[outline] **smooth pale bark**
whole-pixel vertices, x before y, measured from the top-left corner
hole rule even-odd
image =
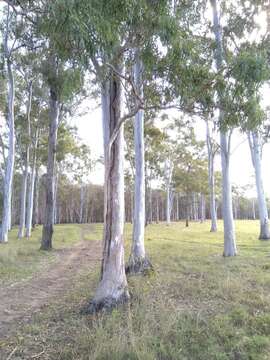
[[[144,110],[139,110],[135,116],[134,123],[134,135],[135,157],[135,175],[134,198],[133,230],[131,252],[128,264],[125,272],[134,274],[139,273],[144,273],[152,268],[145,251],[144,236],[145,238],[145,161],[144,138]],[[142,78],[143,66],[139,56],[139,52],[137,50],[134,70],[135,86],[140,97],[143,98],[143,91]],[[150,207],[150,220],[152,223],[152,191],[149,195],[151,200]]]
[[[221,127],[220,134],[221,161],[222,175],[222,210],[224,229],[224,249],[223,256],[234,256],[237,254],[234,224],[232,202],[232,192],[230,176],[230,137],[227,132],[227,131],[222,128],[224,125],[224,113],[220,106],[219,111],[219,123]],[[222,36],[221,26],[219,20],[220,17],[218,13],[217,4],[217,0],[211,0],[211,3],[213,11],[213,28],[215,37],[216,45],[215,58],[217,70],[222,68],[223,57]],[[223,95],[219,90],[218,95],[218,99],[221,106]]]
[[[209,201],[211,220],[211,225],[210,232],[217,232],[217,217],[215,199],[215,184],[214,165],[214,161],[215,155],[213,147],[213,144],[210,132],[209,125],[208,121],[206,121],[206,140],[207,144],[208,164],[208,176],[209,192],[210,196],[209,197]]]
[[[57,204],[58,188],[58,182],[59,176],[57,167],[55,167],[54,185],[54,200],[53,211],[54,211],[53,220],[55,225],[57,222],[58,217],[57,208]]]
[[[249,145],[251,154],[252,162],[254,168],[255,174],[257,195],[259,216],[260,220],[260,231],[259,240],[270,240],[269,226],[269,222],[267,205],[264,190],[262,175],[262,167],[261,163],[262,159],[262,145],[257,131],[254,131],[248,134]]]
[[[169,225],[170,225],[171,221],[171,216],[172,200],[173,200],[171,188],[171,183],[173,168],[173,166],[170,160],[166,160],[165,163],[165,175],[166,195],[166,224]]]
[[[31,120],[30,118],[32,102],[32,81],[30,81],[29,86],[28,93],[27,116],[27,141],[25,155],[24,171],[22,175],[21,197],[20,202],[20,221],[18,234],[18,238],[21,239],[23,238],[25,234],[26,216],[26,202],[27,194],[28,172],[29,165],[30,149],[31,127]]]
[[[255,201],[256,200],[252,199],[252,216],[253,220],[256,220],[256,212],[255,205]]]
[[[103,244],[103,255],[101,271],[101,278],[94,297],[87,311],[94,312],[104,309],[110,309],[129,300],[129,296],[126,277],[124,259],[124,241],[123,237],[124,225],[124,143],[123,126],[121,126],[117,136],[111,147],[109,146],[111,137],[114,131],[118,126],[121,116],[121,82],[114,74],[110,73],[108,81],[102,83],[102,113],[104,144],[105,175],[104,192],[104,221]],[[117,71],[121,73],[121,64],[114,64]]]
[[[48,250],[52,249],[52,241],[54,218],[54,208],[55,174],[55,165],[56,155],[57,137],[59,120],[60,104],[57,95],[56,91],[52,88],[50,90],[50,122],[48,144],[48,150],[47,169],[45,190],[46,194],[45,207],[44,221],[42,235],[41,246],[41,250]]]
[[[34,199],[35,192],[36,174],[36,168],[37,150],[39,134],[38,130],[37,129],[35,136],[35,140],[33,146],[33,158],[31,171],[30,180],[30,184],[28,194],[27,205],[26,226],[26,237],[29,238],[31,237],[32,225],[33,221]]]
[[[205,196],[204,194],[200,194],[200,221],[202,224],[205,220]]]
[[[39,170],[36,166],[35,172],[35,176],[34,191],[33,209],[32,222],[32,228],[36,228],[34,227],[39,224]]]
[[[8,87],[8,96],[7,119],[9,131],[8,150],[8,154],[6,162],[5,177],[4,181],[3,204],[1,238],[1,242],[6,243],[8,240],[8,232],[11,226],[11,216],[12,206],[11,202],[12,196],[12,189],[14,172],[15,150],[15,141],[14,106],[14,98],[15,94],[14,85],[14,80],[12,66],[9,58],[7,61]]]

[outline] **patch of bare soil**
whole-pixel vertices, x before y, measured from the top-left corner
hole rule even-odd
[[[72,288],[77,273],[84,268],[95,268],[98,264],[101,257],[101,243],[98,241],[86,241],[84,238],[87,232],[91,231],[91,225],[82,225],[81,238],[80,242],[71,248],[65,249],[58,252],[58,256],[56,262],[45,268],[46,270],[37,274],[32,278],[24,282],[19,282],[12,286],[5,287],[5,286],[0,287],[0,339],[6,337],[22,323],[29,321],[33,315],[50,303],[52,303],[55,298],[65,294]]]

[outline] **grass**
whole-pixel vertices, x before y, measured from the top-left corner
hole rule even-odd
[[[98,281],[99,269],[93,272],[83,269],[79,274],[74,287],[65,297],[56,301],[33,318],[32,322],[18,330],[17,336],[11,339],[6,345],[9,352],[17,346],[16,355],[18,359],[29,359],[34,356],[39,359],[80,360],[201,360],[270,360],[270,242],[258,241],[258,223],[251,221],[237,221],[236,226],[239,256],[232,258],[221,257],[223,236],[221,231],[215,234],[209,232],[209,223],[192,223],[189,228],[185,228],[183,223],[175,223],[168,227],[163,224],[154,224],[147,227],[145,240],[147,251],[155,268],[155,274],[150,277],[129,277],[129,288],[133,297],[129,308],[114,310],[112,314],[95,317],[80,315],[80,308],[93,294]],[[125,230],[126,248],[126,258],[128,257],[131,235],[131,226],[127,225]],[[101,238],[102,226],[96,225],[95,232],[87,236],[88,240]]]
[[[14,228],[9,234],[9,242],[6,244],[0,244],[0,284],[3,283],[14,282],[31,277],[35,273],[43,268],[47,264],[53,262],[57,257],[57,250],[72,246],[72,245],[81,240],[81,228],[77,225],[56,225],[54,232],[54,238],[53,242],[54,250],[50,252],[39,251],[40,246],[42,226],[39,226],[34,230],[30,239],[17,240],[17,235],[18,229]]]

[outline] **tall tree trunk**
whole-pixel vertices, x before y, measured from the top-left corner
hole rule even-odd
[[[202,224],[205,220],[205,196],[204,194],[200,194],[200,221]]]
[[[156,200],[156,223],[159,223],[159,197],[157,193]]]
[[[210,197],[209,202],[210,200],[210,205],[211,225],[210,232],[216,232],[217,230],[217,217],[215,199],[215,185],[214,164],[214,160],[215,156],[213,146],[213,141],[212,141],[209,127],[209,123],[207,119],[206,122],[206,140],[207,144],[208,160],[208,180]]]
[[[85,196],[84,191],[85,189],[83,184],[81,184],[80,191],[80,208],[79,223],[83,223],[83,216],[84,204]]]
[[[88,309],[89,312],[95,312],[103,308],[109,309],[129,300],[129,296],[126,277],[124,259],[124,241],[123,237],[124,225],[124,143],[123,126],[121,126],[115,141],[110,145],[110,139],[115,129],[117,129],[121,116],[121,82],[117,76],[110,72],[109,80],[103,83],[102,90],[102,110],[104,142],[105,175],[104,192],[104,222],[103,245],[103,256],[101,270],[101,278],[94,297]],[[118,72],[122,71],[120,63],[114,65]]]
[[[11,226],[11,212],[12,208],[11,204],[14,169],[15,151],[15,135],[14,112],[14,97],[15,93],[14,88],[14,80],[12,67],[9,57],[7,60],[8,84],[8,103],[7,118],[9,130],[8,153],[6,164],[4,184],[3,202],[2,225],[1,238],[1,242],[5,243],[8,242],[8,232]]]
[[[221,128],[220,133],[221,160],[222,174],[222,209],[224,229],[224,249],[223,256],[234,256],[237,254],[234,225],[232,203],[232,191],[230,177],[230,137],[225,129]],[[216,47],[215,58],[217,70],[222,68],[223,57],[222,38],[222,34],[217,7],[217,0],[211,0],[211,3],[213,11],[213,18],[214,32],[216,43]],[[219,107],[219,123],[221,127],[225,126],[224,121],[224,113],[221,107],[223,99],[223,95],[220,90],[218,93]]]
[[[256,212],[255,205],[255,201],[256,200],[252,199],[252,219],[255,220],[256,220]]]
[[[56,151],[57,141],[57,137],[59,121],[60,104],[57,95],[56,91],[51,87],[50,92],[50,123],[48,143],[48,158],[47,163],[46,186],[46,191],[45,214],[42,234],[41,249],[44,250],[48,250],[52,249],[52,241],[54,218],[54,204],[55,170]]]
[[[172,170],[173,172],[172,166],[173,166],[170,160],[166,160],[165,165],[165,173],[166,191],[166,221],[167,225],[170,225],[171,221],[171,216],[172,200],[171,182],[172,176]]]
[[[54,186],[54,202],[53,209],[54,213],[53,218],[53,223],[56,224],[58,220],[57,206],[58,190],[59,173],[58,172],[57,166],[55,166]]]
[[[33,208],[32,223],[32,228],[35,228],[36,225],[39,224],[39,170],[37,166],[36,165],[35,171],[35,175],[34,192]]]
[[[257,195],[259,215],[260,221],[260,231],[259,240],[270,240],[269,225],[268,212],[266,200],[264,191],[262,175],[262,169],[261,165],[262,155],[262,145],[257,130],[252,132],[248,134],[249,145],[251,154],[252,162],[254,168],[255,174]]]
[[[26,226],[26,237],[29,238],[31,237],[33,215],[35,188],[37,180],[36,171],[36,166],[37,150],[38,140],[39,134],[38,136],[38,131],[37,129],[35,136],[35,140],[33,148],[33,160],[30,178],[30,187],[28,193],[27,207]]]
[[[128,264],[126,268],[127,273],[144,273],[150,269],[151,269],[151,265],[145,252],[144,238],[145,234],[145,170],[144,137],[144,110],[139,110],[135,116],[134,125],[135,164],[135,176],[134,199],[134,219],[132,241],[131,252]],[[138,50],[136,50],[136,60],[134,68],[135,86],[136,84],[137,91],[141,98],[143,97],[143,92],[142,77],[143,67]],[[150,198],[150,220],[152,223],[152,190],[149,194]]]
[[[25,155],[24,171],[22,175],[21,199],[20,208],[20,222],[19,226],[18,237],[19,239],[23,238],[25,234],[26,216],[26,198],[28,178],[29,159],[30,153],[31,128],[31,122],[30,118],[32,101],[32,81],[30,81],[29,86],[28,93],[27,116],[27,139]]]

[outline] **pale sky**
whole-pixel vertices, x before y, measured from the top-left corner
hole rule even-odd
[[[252,165],[248,143],[245,139],[245,136],[236,130],[232,138],[232,144],[231,171],[232,182],[238,185],[254,184],[254,173]],[[95,107],[98,105],[94,104],[90,107],[89,113],[81,117],[72,120],[72,123],[78,127],[79,135],[86,144],[90,146],[93,159],[94,158],[98,158],[103,155],[103,141],[102,130],[101,109]],[[263,175],[265,190],[270,197],[270,168],[268,163],[270,158],[270,144],[264,145],[263,156]],[[99,163],[92,173],[90,177],[91,182],[95,184],[103,184],[103,166]],[[194,125],[198,139],[205,139],[205,126],[202,121],[198,121]],[[216,161],[216,169],[220,171],[220,158],[218,157]],[[255,185],[252,191],[249,191],[248,196],[256,196],[255,189]]]

